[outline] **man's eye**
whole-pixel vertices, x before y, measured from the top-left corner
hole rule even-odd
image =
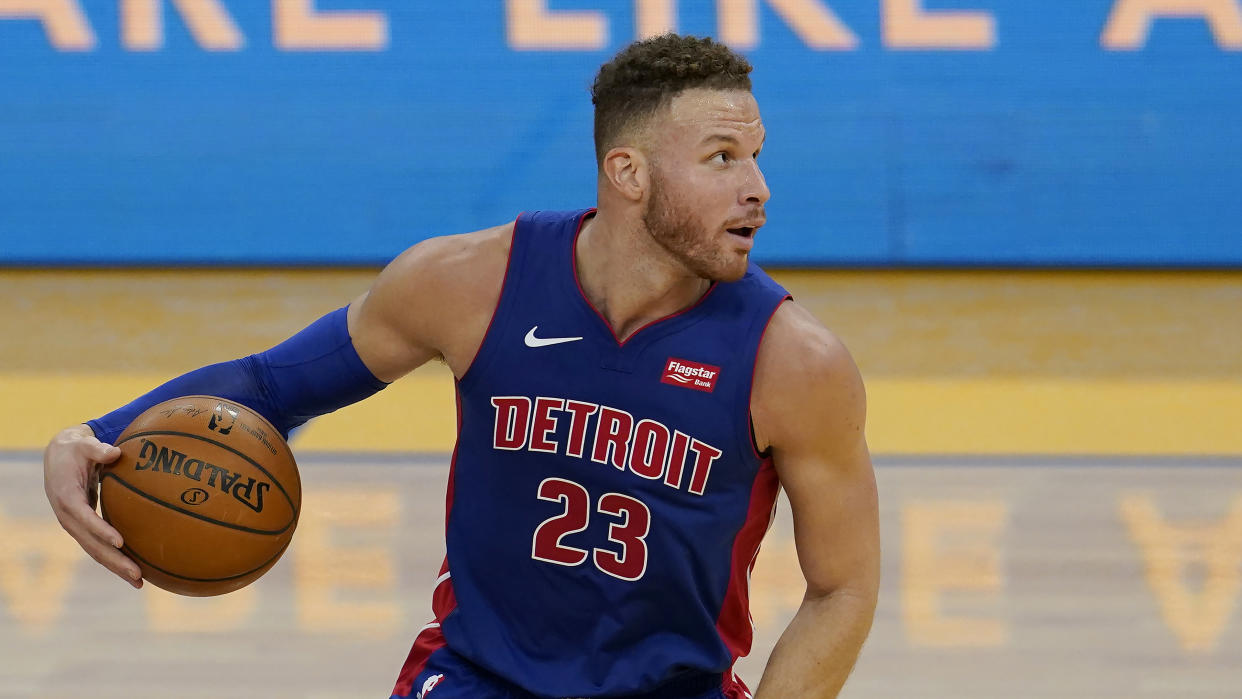
[[[712,160],[720,163],[724,163],[728,161],[728,154],[724,152],[718,152],[712,156]]]

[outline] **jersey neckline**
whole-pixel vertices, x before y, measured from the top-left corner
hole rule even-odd
[[[606,318],[591,302],[585,293],[578,275],[576,260],[577,256],[577,243],[588,218],[595,215],[597,208],[592,207],[584,211],[579,215],[575,233],[570,239],[569,270],[577,292],[576,296],[578,301],[598,323],[615,344],[617,349],[623,349],[641,335],[647,334],[658,326],[662,326],[685,316],[699,307],[716,291],[720,284],[716,281],[712,281],[709,287],[694,303],[684,308],[644,324],[623,340],[618,337],[616,332]]]

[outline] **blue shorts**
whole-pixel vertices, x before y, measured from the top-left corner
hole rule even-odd
[[[402,695],[395,694],[389,699],[545,699],[522,689],[459,656],[446,646],[438,649],[430,655],[424,668],[416,677],[408,694]],[[627,696],[622,699],[727,699],[720,675],[704,675],[684,680],[679,680],[652,692]]]

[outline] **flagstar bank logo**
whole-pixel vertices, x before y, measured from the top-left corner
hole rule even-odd
[[[682,359],[669,357],[667,361],[661,380],[662,383],[688,388],[705,392],[713,392],[720,373],[720,367]]]

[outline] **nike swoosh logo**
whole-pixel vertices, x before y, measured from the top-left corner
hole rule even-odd
[[[583,337],[538,338],[535,334],[538,327],[537,325],[531,328],[525,336],[525,344],[529,347],[540,347],[582,340]]]

